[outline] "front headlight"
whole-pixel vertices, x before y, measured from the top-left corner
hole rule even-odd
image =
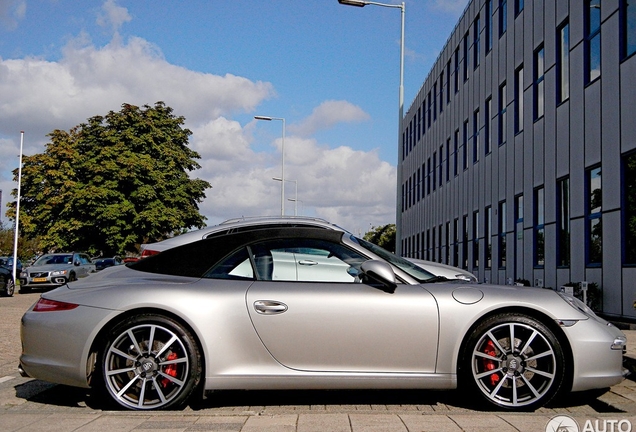
[[[57,271],[53,271],[49,274],[52,276],[65,276],[67,274],[68,270],[59,270]]]
[[[579,311],[592,318],[598,319],[598,318],[594,311],[583,302],[577,298],[561,292],[558,292],[562,299],[563,299],[575,309]]]

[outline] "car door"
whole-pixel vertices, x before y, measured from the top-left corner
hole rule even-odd
[[[254,328],[265,346],[276,360],[286,367],[306,371],[412,373],[434,372],[437,354],[438,332],[438,315],[436,302],[430,293],[416,285],[399,284],[393,294],[360,282],[353,276],[365,257],[343,245],[313,240],[294,239],[294,244],[282,245],[278,242],[265,242],[252,248],[252,254],[259,278],[249,287],[246,298],[247,306]],[[300,244],[315,251],[323,249],[325,259],[331,260],[332,281],[326,280],[327,270],[308,272],[294,280],[274,279],[277,255],[283,247],[296,247]],[[320,276],[320,281],[312,280],[312,274]],[[261,259],[272,265],[262,265]],[[308,258],[300,254],[300,260]]]
[[[73,263],[78,278],[86,277],[90,272],[92,265],[88,256],[81,254],[75,254],[73,258]]]

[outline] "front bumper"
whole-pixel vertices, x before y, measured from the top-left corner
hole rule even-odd
[[[42,288],[57,287],[67,283],[67,278],[64,276],[46,276],[34,277],[29,276],[25,277],[20,277],[20,283],[21,287],[28,288]]]
[[[600,319],[591,319],[580,321],[571,327],[563,328],[570,341],[574,363],[572,391],[582,391],[603,388],[608,388],[623,381],[628,373],[623,364],[623,359],[626,346],[626,336],[616,327]]]

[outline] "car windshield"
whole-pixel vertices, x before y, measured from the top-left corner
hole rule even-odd
[[[66,255],[45,255],[39,258],[32,266],[40,266],[52,264],[68,264],[72,262],[72,254]]]
[[[351,235],[350,239],[375,254],[402,270],[418,281],[421,282],[433,281],[438,279],[438,277],[411,262],[392,253],[386,250],[381,247],[369,242]]]

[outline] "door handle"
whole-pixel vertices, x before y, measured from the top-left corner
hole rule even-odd
[[[299,263],[297,264],[307,266],[313,266],[318,264],[318,262],[311,260],[301,260],[297,262]]]
[[[264,300],[254,301],[254,307],[257,313],[262,314],[270,315],[279,314],[286,312],[288,308],[284,303],[276,301]]]

